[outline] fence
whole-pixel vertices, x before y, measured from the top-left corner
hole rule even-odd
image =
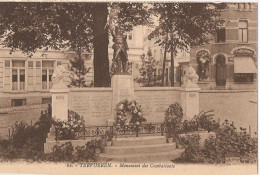
[[[117,137],[124,136],[132,136],[147,135],[156,134],[165,135],[167,132],[167,128],[165,124],[163,123],[148,123],[150,124],[132,125],[126,125],[121,128],[122,127],[110,126],[89,126],[81,128],[82,129],[74,134],[76,135],[70,135],[69,137],[65,138],[64,138],[63,134],[56,129],[55,132],[55,140],[71,140],[69,139],[76,140],[85,140],[86,138],[93,137],[99,137],[106,136],[106,134],[113,134],[117,136]],[[257,137],[257,133],[252,133],[251,131],[251,127],[249,124],[248,129],[248,131],[246,128],[248,134],[253,137]],[[220,118],[217,119],[219,126],[221,123]],[[235,124],[232,120],[230,124],[235,125]],[[238,130],[239,132],[239,127]]]
[[[109,133],[109,134],[113,134],[119,136],[123,136],[121,135],[128,136],[137,136],[142,135],[157,134],[164,135],[166,132],[166,128],[164,124],[160,123],[148,123],[150,124],[132,125],[126,125],[121,128],[122,127],[110,126],[93,126],[83,127],[81,131],[77,132],[74,139],[82,139],[84,140],[89,137],[100,137],[104,136]],[[57,130],[56,129],[55,134],[56,140],[60,140],[64,139],[61,133]]]

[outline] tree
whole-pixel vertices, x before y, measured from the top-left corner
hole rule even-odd
[[[70,86],[77,87],[87,87],[86,80],[86,74],[89,72],[90,68],[86,68],[86,66],[83,59],[82,60],[81,56],[77,56],[79,57],[75,57],[74,60],[70,60],[70,64],[69,69],[72,73],[70,77],[71,79],[71,81]]]
[[[198,45],[202,45],[208,43],[210,34],[215,34],[216,30],[219,28],[223,21],[219,17],[220,15],[219,10],[225,8],[226,8],[226,4],[197,3],[154,3],[152,8],[151,13],[155,14],[158,18],[159,23],[154,30],[149,36],[150,39],[155,38],[155,44],[157,44],[163,48],[165,48],[166,52],[171,52],[171,59],[172,64],[174,64],[173,55],[177,53],[178,50],[184,50],[188,51],[189,47],[193,47]],[[164,84],[164,79],[162,79],[162,84]],[[164,73],[165,66],[163,70]],[[167,36],[167,39],[164,37]],[[170,66],[174,67],[174,65]]]
[[[141,69],[140,67],[139,72],[141,77],[139,78],[134,79],[139,83],[146,87],[156,86],[158,84],[155,82],[161,78],[155,74],[155,67],[157,63],[152,55],[150,48],[145,56],[145,54],[144,53],[141,57],[142,61]]]
[[[108,47],[108,28],[107,24],[108,10],[111,9],[114,3],[60,3],[12,2],[1,2],[0,7],[0,34],[1,44],[7,47],[10,47],[12,52],[19,48],[30,56],[39,49],[43,49],[46,51],[51,48],[57,50],[66,49],[80,53],[85,51],[90,52],[94,47],[94,86],[103,87],[109,86],[110,82],[109,70]],[[149,17],[145,7],[142,3],[117,3],[119,6],[119,14],[120,18],[116,21],[122,30],[122,33],[132,30],[133,26],[143,24],[147,24]]]

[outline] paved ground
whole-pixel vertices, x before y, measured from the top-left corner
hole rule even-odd
[[[248,129],[250,124],[252,133],[256,131],[257,131],[257,92],[240,92],[238,93],[200,93],[200,110],[205,110],[214,109],[215,113],[215,119],[220,118],[221,124],[226,118],[230,121],[234,121],[234,126],[238,127],[242,126]]]

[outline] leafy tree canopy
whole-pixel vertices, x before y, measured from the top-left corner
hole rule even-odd
[[[91,16],[92,5],[88,3],[35,3],[13,2],[5,2],[0,4],[0,32],[1,44],[12,49],[13,52],[16,49],[21,49],[22,51],[31,55],[38,49],[48,50],[50,48],[56,50],[64,48],[78,52],[85,51],[89,51],[91,47],[93,37],[92,34],[92,14]]]
[[[0,9],[0,33],[1,45],[12,48],[12,52],[16,49],[20,49],[26,53],[32,54],[38,49],[43,49],[48,50],[49,48],[57,50],[64,48],[78,52],[85,51],[89,51],[92,49],[93,41],[93,12],[95,3],[43,3],[35,2],[31,3],[17,2],[1,2]],[[131,31],[134,26],[148,24],[150,21],[149,14],[146,10],[146,6],[141,3],[119,3],[120,9],[120,17],[118,21],[123,31]],[[111,9],[111,4],[107,4],[109,9],[109,6]]]
[[[154,39],[156,44],[165,47],[166,41],[165,37],[168,36],[167,45],[167,50],[168,52],[172,51],[176,52],[178,48],[182,50],[187,50],[191,47],[204,44],[209,41],[209,34],[214,34],[217,28],[221,25],[223,21],[219,19],[220,12],[219,14],[220,9],[226,8],[226,4],[197,3],[154,3],[152,8],[150,10],[158,19],[158,24],[149,36],[150,39]]]

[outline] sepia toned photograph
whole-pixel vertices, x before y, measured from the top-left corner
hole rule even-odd
[[[0,173],[69,174],[127,174],[147,172],[154,174],[219,174],[239,175],[258,173],[258,102],[257,98],[258,20],[258,2],[177,2],[173,1],[163,2],[121,2],[117,1],[87,2],[52,1],[48,2],[2,1],[0,5]]]

